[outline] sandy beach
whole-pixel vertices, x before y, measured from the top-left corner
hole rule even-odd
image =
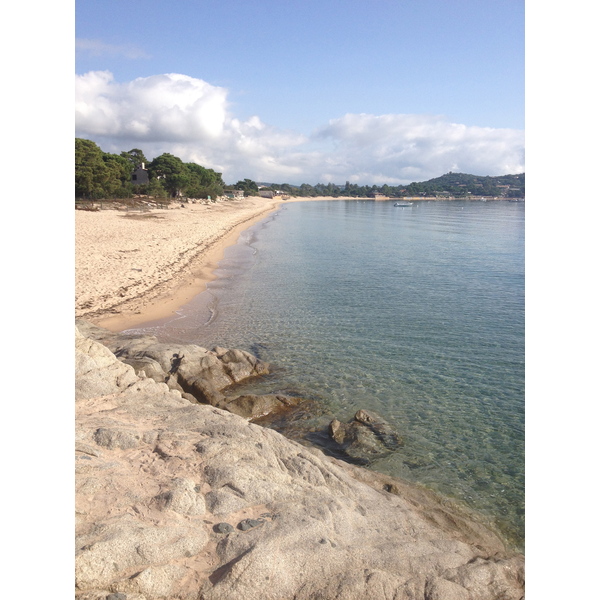
[[[119,210],[75,211],[76,317],[85,319],[113,331],[121,331],[148,321],[168,316],[205,289],[206,283],[214,278],[213,272],[222,258],[225,248],[236,243],[240,233],[278,208],[283,202],[320,200],[333,198],[300,198],[286,201],[256,197],[249,197],[242,200],[222,201],[212,204],[195,203],[173,204],[167,209],[153,209],[146,212]]]

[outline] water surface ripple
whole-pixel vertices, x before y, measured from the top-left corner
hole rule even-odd
[[[164,339],[247,349],[277,366],[276,372],[248,389],[256,393],[291,390],[315,397],[341,420],[349,420],[359,408],[373,409],[394,425],[405,438],[405,447],[371,465],[378,471],[423,483],[492,517],[510,541],[522,547],[524,535],[524,204],[507,202],[421,202],[407,208],[393,207],[393,203],[358,200],[284,204],[278,212],[245,232],[236,246],[229,248],[209,289],[171,318],[139,329]]]

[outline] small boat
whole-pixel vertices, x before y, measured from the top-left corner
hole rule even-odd
[[[405,207],[412,206],[412,202],[396,202],[394,205],[394,207]]]

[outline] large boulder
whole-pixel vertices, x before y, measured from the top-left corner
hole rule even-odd
[[[110,332],[83,320],[77,320],[76,324],[80,331],[90,338],[103,344],[121,361],[134,367],[137,373],[141,372],[158,382],[165,382],[171,389],[190,394],[199,401],[217,406],[225,402],[225,396],[221,391],[232,385],[249,378],[267,374],[270,366],[244,350],[217,348],[211,350],[192,344],[159,343],[155,336],[134,336]]]
[[[279,394],[257,395],[251,394],[229,397],[222,392],[229,387],[250,378],[267,374],[270,366],[246,351],[216,347],[210,351],[197,345],[160,343],[154,336],[113,333],[83,320],[76,320],[76,326],[90,338],[105,345],[123,363],[132,367],[135,373],[150,378],[158,383],[164,383],[171,389],[179,391],[183,397],[191,401],[210,404],[252,420],[274,413],[287,410],[301,402],[300,398]]]
[[[137,375],[92,343],[78,341],[78,351],[90,360],[78,373],[76,413],[76,596],[81,600],[103,599],[152,600],[171,598],[186,600],[364,599],[371,598],[514,600],[523,598],[523,557],[508,550],[498,535],[477,517],[416,486],[339,461],[213,406],[193,404],[165,384]],[[99,386],[104,370],[111,373],[106,386]]]

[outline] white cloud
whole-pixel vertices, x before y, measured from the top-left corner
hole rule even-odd
[[[485,128],[452,123],[440,116],[420,115],[386,115],[348,114],[332,121],[316,133],[316,137],[333,140],[337,146],[332,155],[336,157],[342,170],[365,171],[361,179],[369,176],[374,183],[422,181],[450,171],[487,175],[495,175],[524,172],[524,133],[519,130]]]
[[[193,142],[218,138],[222,135],[226,111],[226,90],[209,84],[201,80],[178,74],[157,75],[138,79],[122,84],[115,82],[111,72],[91,72],[76,78],[76,128],[83,132],[120,139],[136,139],[154,142]]]
[[[352,182],[396,185],[426,180],[450,171],[487,175],[524,172],[524,133],[519,130],[484,128],[452,123],[440,116],[391,114],[387,115],[347,114],[317,129],[310,139],[296,132],[278,129],[263,122],[257,115],[243,122],[231,114],[227,99],[228,91],[199,79],[179,74],[156,75],[123,83],[116,82],[110,72],[102,71],[76,76],[76,136],[94,139],[105,151],[118,152],[140,147],[149,159],[166,152],[220,171],[228,183],[245,178],[282,183]]]

